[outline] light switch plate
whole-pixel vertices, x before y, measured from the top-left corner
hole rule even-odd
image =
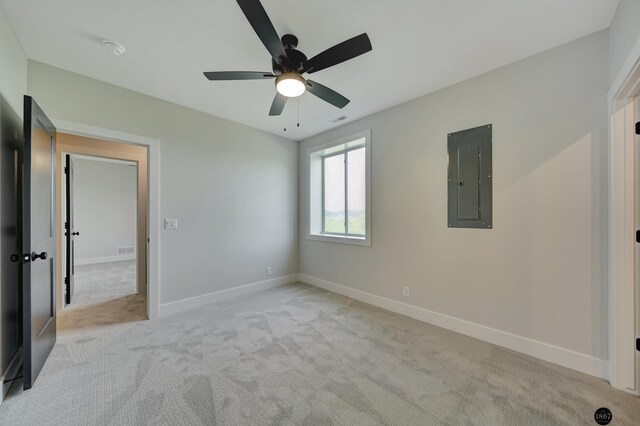
[[[169,230],[173,230],[178,229],[178,220],[176,219],[165,219],[165,229]]]

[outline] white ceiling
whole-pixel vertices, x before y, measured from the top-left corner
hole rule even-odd
[[[620,0],[315,0],[261,0],[279,34],[292,33],[299,37],[299,49],[309,57],[352,36],[367,32],[372,42],[373,51],[350,61],[313,74],[312,78],[352,99],[342,111],[307,93],[300,98],[300,128],[296,128],[297,112],[296,101],[290,101],[281,117],[268,117],[268,111],[276,89],[271,80],[223,82],[210,82],[202,75],[203,71],[241,70],[270,71],[270,56],[245,18],[235,0],[2,0],[27,57],[36,60],[296,140],[303,139],[339,125],[330,122],[344,114],[349,122],[608,27]],[[126,46],[126,54],[118,58],[100,44],[105,39],[114,39]]]

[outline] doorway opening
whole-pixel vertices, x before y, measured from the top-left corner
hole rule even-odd
[[[68,134],[58,132],[56,158],[59,166],[56,173],[56,183],[59,190],[57,198],[57,245],[60,255],[56,268],[58,278],[56,287],[59,329],[61,333],[109,324],[137,321],[147,319],[148,303],[147,299],[148,185],[148,151],[146,147]]]
[[[82,325],[134,321],[146,318],[146,298],[144,292],[138,293],[137,278],[137,175],[138,164],[133,161],[81,155],[64,154],[64,182],[62,186],[63,208],[62,217],[65,241],[62,257],[64,278],[64,314],[60,316],[60,331]]]

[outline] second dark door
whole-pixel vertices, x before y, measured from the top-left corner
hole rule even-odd
[[[74,168],[73,161],[70,155],[66,155],[65,162],[65,170],[66,206],[65,235],[66,239],[66,263],[65,286],[65,304],[70,304],[72,300],[74,291],[75,257],[75,238],[80,233],[75,231],[74,222]]]

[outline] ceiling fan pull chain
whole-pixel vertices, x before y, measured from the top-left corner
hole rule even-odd
[[[298,97],[297,102],[297,127],[300,127],[300,100]]]

